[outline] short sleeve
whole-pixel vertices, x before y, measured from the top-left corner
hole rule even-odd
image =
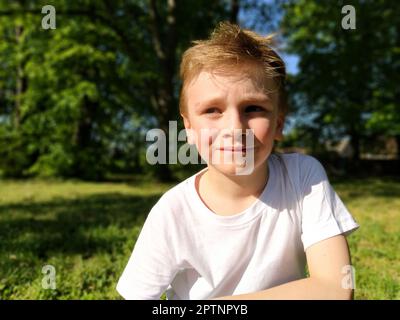
[[[126,299],[133,300],[158,300],[174,278],[177,269],[173,253],[174,251],[170,246],[170,242],[171,233],[162,212],[153,207],[148,215],[140,233],[128,262],[119,280],[116,288],[120,295]]]
[[[327,177],[325,170],[318,160],[310,156],[304,156],[303,161],[300,161],[300,174],[302,193],[302,233],[301,237],[305,251],[310,246],[318,242],[340,234],[348,235],[357,229],[359,226],[347,209],[331,185]]]

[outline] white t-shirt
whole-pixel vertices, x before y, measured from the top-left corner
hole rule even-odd
[[[359,227],[330,184],[322,165],[313,157],[296,153],[290,154],[271,154],[268,159],[269,179],[261,195],[250,207],[240,213],[230,216],[217,215],[206,206],[199,196],[195,187],[195,177],[206,168],[167,191],[152,208],[145,222],[128,263],[117,285],[117,291],[126,299],[159,299],[165,290],[168,299],[210,299],[215,297],[256,292],[305,277],[306,249],[313,244],[339,234],[347,235]]]

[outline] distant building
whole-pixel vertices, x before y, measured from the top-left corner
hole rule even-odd
[[[365,139],[360,142],[360,148],[361,150],[360,159],[371,160],[393,160],[397,159],[399,145],[398,147],[395,137],[377,136],[379,137],[368,139],[370,140]],[[354,150],[352,146],[350,137],[345,137],[338,142],[328,141],[325,144],[326,150],[336,152],[339,157],[348,159],[352,158],[354,154]]]
[[[337,143],[328,140],[325,144],[327,151],[333,151],[337,153],[339,157],[348,159],[352,158],[354,154],[354,150],[351,144],[351,140],[350,137],[345,137],[342,139]]]
[[[361,158],[371,160],[393,160],[398,159],[398,149],[400,146],[398,146],[397,141],[395,137],[378,136],[378,137],[367,143],[364,149],[364,152],[361,153]]]

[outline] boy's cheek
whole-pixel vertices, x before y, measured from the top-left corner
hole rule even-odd
[[[199,144],[210,143],[214,140],[218,133],[218,129],[205,127],[199,127],[195,129],[196,140]]]
[[[260,140],[258,141],[266,142],[270,140],[273,140],[274,136],[274,131],[269,122],[263,124],[253,128],[254,130],[255,139]]]
[[[205,129],[197,129],[192,131],[192,138],[194,142],[195,140],[196,147],[199,153],[204,157],[208,158],[209,155],[217,138],[218,134],[218,129],[213,129],[207,128]]]
[[[198,133],[197,140],[197,144],[198,148],[200,148],[199,152],[205,152],[210,150],[215,140],[216,135],[211,132],[207,130],[202,130]]]

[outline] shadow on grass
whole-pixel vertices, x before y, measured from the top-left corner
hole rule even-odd
[[[340,186],[343,190],[347,192],[347,196],[352,197],[367,197],[372,196],[392,198],[400,198],[400,179],[390,177],[374,178],[357,179],[353,179],[333,178],[329,180],[334,184]]]
[[[54,254],[80,254],[85,258],[102,252],[111,253],[127,241],[127,235],[136,226],[141,227],[150,209],[157,201],[161,195],[141,196],[131,196],[114,193],[105,194],[82,197],[75,199],[55,199],[47,202],[37,203],[27,203],[4,205],[0,205],[0,252],[12,255],[28,255],[31,259],[36,257],[43,260]]]

